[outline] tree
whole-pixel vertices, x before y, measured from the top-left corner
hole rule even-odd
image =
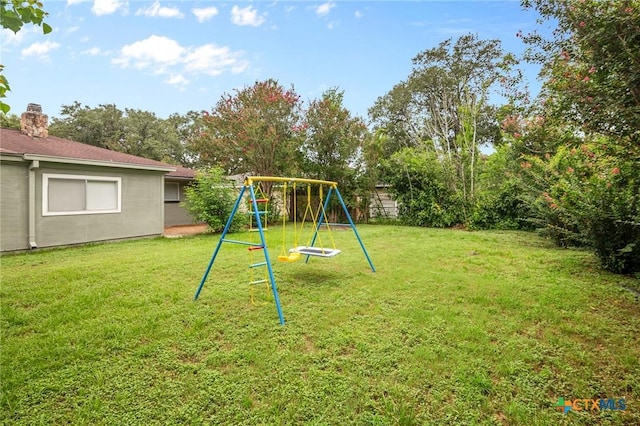
[[[640,6],[636,0],[585,0],[578,2],[566,0],[524,0],[522,6],[536,9],[543,18],[558,23],[551,40],[536,33],[523,35],[524,41],[530,45],[529,58],[543,64],[542,74],[545,79],[543,90],[548,117],[569,123],[584,132],[593,132],[614,137],[637,153],[640,145],[640,48]]]
[[[93,109],[78,102],[72,104],[62,106],[62,118],[54,118],[50,127],[50,134],[83,143],[143,157],[188,166],[193,156],[187,152],[185,136],[188,128],[193,125],[192,120],[189,116],[182,117],[176,114],[165,120],[159,118],[152,112],[133,109],[126,109],[122,111],[113,104],[103,104]]]
[[[70,105],[62,105],[61,110],[61,118],[53,118],[49,129],[49,133],[55,136],[62,137],[89,145],[117,150],[117,141],[124,139],[124,128],[122,122],[124,113],[113,104],[102,104],[95,108],[91,108],[76,101]]]
[[[193,141],[191,149],[199,155],[199,160],[202,164],[219,165],[229,174],[246,173],[258,175],[276,175],[296,174],[299,160],[299,149],[304,131],[302,124],[301,102],[293,87],[287,90],[272,78],[236,91],[234,95],[226,94],[221,97],[212,111],[203,113],[203,132]],[[265,185],[264,192],[269,196],[271,185]]]
[[[531,207],[543,228],[561,245],[578,244],[590,247],[606,269],[621,273],[640,272],[640,77],[636,71],[640,66],[640,10],[637,1],[555,0],[525,0],[522,5],[535,8],[543,18],[557,25],[552,37],[547,39],[536,32],[522,36],[531,47],[528,57],[543,64],[542,75],[545,79],[542,92],[541,121],[523,125],[524,132],[555,140],[540,145],[550,148],[546,153],[526,156],[522,163]]]
[[[49,34],[52,30],[51,26],[44,22],[44,18],[49,14],[43,10],[43,2],[36,0],[0,0],[0,24],[4,29],[8,29],[16,33],[20,31],[24,24],[31,24],[42,27],[43,34]],[[6,98],[6,92],[10,91],[9,82],[3,74],[4,66],[0,63],[0,99]],[[6,114],[10,111],[10,106],[0,100],[0,112]]]
[[[339,184],[341,192],[344,196],[348,205],[355,206],[355,197],[357,182],[362,173],[362,148],[368,133],[366,126],[362,119],[358,117],[352,117],[348,109],[343,106],[343,100],[344,92],[333,88],[325,91],[319,100],[315,100],[311,102],[305,116],[306,139],[301,148],[303,160],[302,168],[305,175],[311,178],[335,181]]]
[[[3,128],[20,130],[21,126],[20,117],[14,114],[8,114],[0,113],[0,127]]]
[[[441,43],[438,47],[424,50],[413,59],[414,68],[408,79],[400,83],[385,96],[379,99],[369,112],[376,128],[384,128],[393,147],[415,147],[432,151],[440,164],[445,183],[465,201],[462,205],[465,214],[475,195],[479,146],[493,143],[498,133],[498,124],[495,107],[489,103],[491,95],[504,93],[517,87],[520,77],[519,72],[514,68],[516,61],[513,56],[502,51],[499,40],[480,40],[474,35],[464,35],[454,42],[451,38]]]

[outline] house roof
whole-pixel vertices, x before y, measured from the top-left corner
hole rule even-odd
[[[166,177],[184,179],[195,179],[196,173],[196,171],[192,169],[181,166],[173,166],[175,167],[175,171],[173,171],[167,174]]]
[[[45,138],[33,138],[24,134],[20,130],[6,129],[0,129],[0,154],[21,156],[26,160],[35,160],[82,164],[113,167],[135,168],[168,172],[173,172],[178,167],[157,161],[81,143],[53,136],[49,136]]]

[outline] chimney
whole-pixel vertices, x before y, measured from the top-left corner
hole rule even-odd
[[[22,113],[21,118],[21,132],[24,134],[33,138],[46,138],[48,135],[48,117],[46,114],[42,114],[42,107],[38,104],[29,103],[26,112]]]

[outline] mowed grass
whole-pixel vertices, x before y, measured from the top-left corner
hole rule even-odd
[[[219,235],[119,242],[1,257],[1,417],[3,424],[266,424],[459,425],[640,424],[640,302],[626,287],[638,288],[638,280],[602,272],[589,252],[558,249],[534,234],[515,232],[479,232],[365,225],[358,228],[378,272],[372,274],[351,230],[332,232],[341,253],[337,258],[274,265],[286,326],[280,326],[275,306],[266,289],[257,287],[256,304],[250,302],[247,247],[224,244],[198,301],[193,297]],[[554,407],[559,397],[567,399],[626,398],[626,411],[561,412]],[[279,228],[269,230],[274,259],[279,253]],[[232,235],[236,239],[256,238],[246,233]]]

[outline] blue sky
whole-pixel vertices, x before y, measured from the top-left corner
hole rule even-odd
[[[39,103],[50,117],[59,116],[61,106],[76,101],[92,107],[111,102],[121,109],[130,108],[154,112],[163,119],[171,114],[212,108],[221,95],[272,77],[285,87],[293,86],[305,102],[320,97],[325,89],[336,87],[344,91],[344,104],[353,114],[366,118],[368,107],[411,73],[411,58],[422,51],[436,46],[442,41],[472,32],[483,38],[499,38],[506,50],[520,55],[524,47],[516,35],[519,30],[526,32],[535,29],[537,14],[521,9],[519,1],[363,1],[205,1],[45,0],[46,20],[55,30],[44,36],[39,28],[25,26],[17,35],[3,29],[1,56],[12,89],[5,101],[12,106],[10,113],[21,115],[28,103]],[[535,91],[537,69],[529,66],[526,75]]]

